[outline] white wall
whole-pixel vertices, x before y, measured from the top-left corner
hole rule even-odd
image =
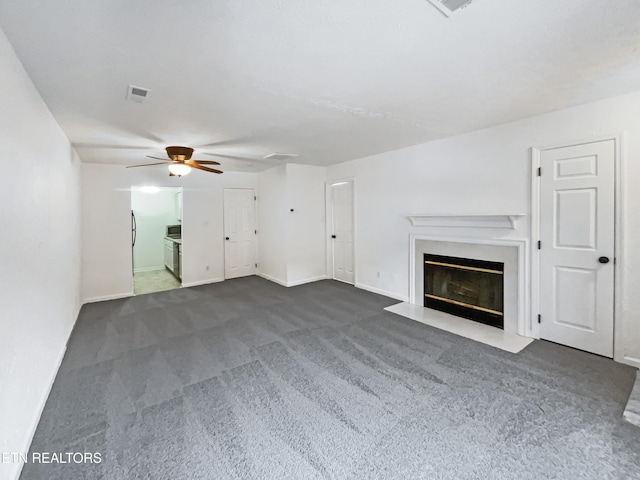
[[[134,272],[158,269],[164,269],[164,238],[166,234],[166,226],[181,224],[177,217],[176,202],[176,195],[180,188],[162,188],[152,193],[143,192],[138,189],[133,189],[131,195],[132,209],[136,218],[136,242],[133,250],[134,260]]]
[[[0,452],[27,452],[80,307],[80,173],[79,160],[15,55],[4,33],[0,30],[0,150],[5,171],[0,175],[2,242],[0,256]],[[0,479],[17,478],[21,465],[0,463]]]
[[[288,164],[270,169],[259,174],[258,186],[259,248],[259,264],[258,271],[260,275],[287,286],[292,286],[326,277],[325,216],[325,181],[326,169],[322,167]]]
[[[325,188],[326,168],[302,165],[291,164],[287,166],[287,202],[286,214],[288,218],[287,281],[289,285],[304,283],[326,277],[326,253]]]
[[[497,236],[528,238],[530,218],[531,147],[557,146],[624,132],[622,183],[623,209],[623,250],[616,253],[623,282],[616,287],[620,309],[616,334],[616,360],[640,366],[640,295],[634,293],[640,281],[640,190],[634,186],[640,185],[640,92],[568,109],[462,135],[356,160],[328,167],[328,181],[356,177],[356,283],[362,287],[378,289],[398,298],[408,298],[409,233],[427,231],[411,227],[405,215],[413,213],[452,213],[527,214],[510,233],[492,232]],[[441,234],[458,235],[466,232],[440,229]]]
[[[287,284],[287,268],[286,247],[287,227],[286,164],[269,169],[258,174],[257,190],[258,204],[258,271],[260,275],[282,284]]]
[[[255,188],[256,174],[249,173],[227,172],[221,175],[195,171],[184,177],[169,177],[165,167],[151,167],[144,169],[127,169],[123,166],[88,164],[82,164],[83,243],[82,247],[83,301],[95,301],[132,295],[133,288],[131,266],[131,226],[130,221],[131,199],[130,186],[154,185],[161,187],[183,186],[183,206],[182,237],[184,250],[183,259],[183,287],[224,280],[223,188],[246,187]]]

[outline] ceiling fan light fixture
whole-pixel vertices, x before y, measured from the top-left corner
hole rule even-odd
[[[183,176],[189,174],[193,169],[222,175],[223,171],[207,166],[212,165],[220,166],[220,162],[212,160],[203,160],[191,159],[193,149],[189,147],[177,146],[168,146],[166,150],[169,161],[153,155],[146,156],[155,160],[161,160],[160,162],[132,165],[127,165],[126,168],[143,167],[159,165],[168,165],[170,176]]]
[[[180,176],[188,175],[191,171],[191,167],[182,163],[173,163],[168,166],[169,170],[173,175]]]

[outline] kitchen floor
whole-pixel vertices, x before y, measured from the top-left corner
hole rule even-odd
[[[138,295],[181,288],[181,282],[170,272],[166,269],[157,270],[134,273],[134,294]]]

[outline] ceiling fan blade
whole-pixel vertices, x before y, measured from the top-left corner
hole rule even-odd
[[[130,168],[141,167],[159,165],[163,165],[173,163],[169,161],[163,161],[165,162],[151,163],[147,164],[131,165],[126,166],[126,168]]]
[[[219,174],[222,174],[223,172],[219,170],[206,167],[203,166],[196,163],[188,163],[189,166],[195,169],[206,171]]]
[[[149,155],[145,155],[149,158],[160,160],[165,160],[163,161],[167,162],[167,159],[165,158],[158,157]]]
[[[220,165],[220,163],[216,161],[200,160],[190,160],[187,162],[195,162],[199,164],[212,165]]]
[[[254,161],[258,161],[258,159],[246,157],[237,156],[231,155],[214,153],[206,152],[200,152],[203,154],[224,158],[226,158],[236,160]]]

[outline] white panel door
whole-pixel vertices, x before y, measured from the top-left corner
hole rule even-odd
[[[613,357],[615,206],[615,144],[612,140],[541,151],[540,206],[540,290],[541,338],[608,357]]]
[[[353,189],[353,182],[342,182],[331,185],[332,211],[332,236],[333,278],[350,284],[354,284],[354,212]]]
[[[225,278],[229,279],[256,274],[256,269],[255,265],[256,259],[255,191],[250,189],[224,189],[224,224],[225,246]]]

